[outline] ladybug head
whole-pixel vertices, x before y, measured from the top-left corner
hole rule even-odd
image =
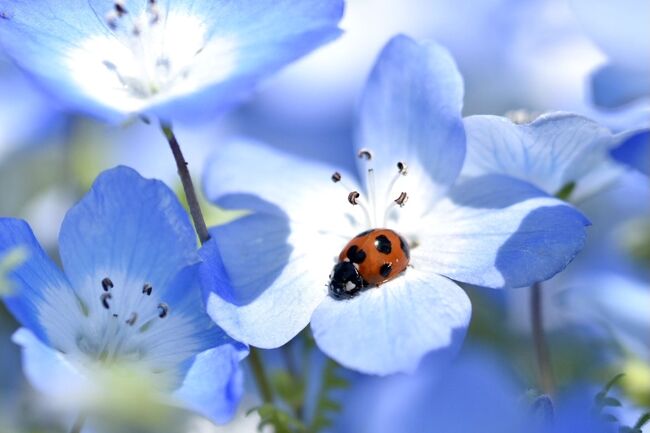
[[[329,288],[329,292],[332,297],[336,299],[351,299],[357,295],[366,287],[366,283],[361,276],[358,270],[352,262],[348,261],[342,261],[335,265],[330,276]]]

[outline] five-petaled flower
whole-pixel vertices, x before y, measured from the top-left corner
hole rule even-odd
[[[179,0],[168,2],[148,0],[0,0],[0,39],[9,54],[48,91],[66,102],[72,108],[114,121],[133,114],[153,115],[167,121],[209,116],[235,103],[262,78],[339,35],[337,24],[343,12],[343,0],[285,0],[201,1]]]
[[[47,256],[24,221],[8,218],[0,218],[0,257],[20,247],[26,254],[25,260],[10,271],[8,277],[15,290],[3,299],[8,308],[23,326],[14,336],[14,341],[23,347],[23,369],[35,388],[61,399],[69,399],[74,394],[84,399],[99,395],[106,384],[102,374],[113,368],[133,370],[155,385],[154,393],[165,401],[194,410],[218,422],[225,422],[232,416],[242,392],[242,380],[239,362],[247,352],[247,348],[229,337],[209,319],[203,304],[196,237],[187,215],[171,190],[159,181],[146,180],[130,168],[118,167],[100,175],[87,195],[67,213],[60,232],[60,254],[65,270],[65,274]]]
[[[529,184],[510,177],[494,175],[458,180],[465,156],[465,135],[461,113],[463,93],[462,80],[448,52],[433,43],[420,44],[400,35],[387,44],[371,74],[361,104],[358,175],[336,172],[336,168],[292,157],[255,144],[237,143],[220,151],[208,166],[204,185],[209,197],[223,207],[252,210],[250,215],[211,230],[214,239],[205,245],[205,252],[221,250],[224,262],[211,263],[208,254],[203,264],[205,276],[218,275],[225,265],[231,284],[210,285],[214,291],[207,296],[208,313],[233,337],[255,346],[270,348],[285,344],[310,322],[317,345],[328,355],[348,367],[369,373],[382,374],[413,370],[425,354],[438,350],[441,359],[453,354],[463,338],[471,316],[470,300],[456,282],[499,288],[525,286],[550,277],[564,268],[583,246],[588,222],[578,211]],[[410,248],[410,261],[406,270],[377,287],[367,286],[351,299],[338,300],[328,289],[328,278],[343,247],[360,232],[380,228],[389,228],[404,238]]]

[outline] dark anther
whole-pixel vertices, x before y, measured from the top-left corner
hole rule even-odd
[[[142,290],[142,293],[148,295],[146,296],[150,296],[153,290],[153,288],[149,283],[145,283]]]
[[[133,326],[136,322],[138,317],[137,313],[133,312],[128,320],[126,320],[126,322],[129,326]]]
[[[151,6],[155,6],[157,2],[156,0],[148,0],[148,4]]]
[[[105,309],[110,309],[110,304],[109,306],[108,300],[112,299],[112,295],[109,293],[103,293],[100,298],[102,305]]]
[[[164,318],[168,315],[169,311],[169,308],[167,304],[163,303],[162,303],[158,305],[158,317],[160,318]]]
[[[122,1],[120,0],[114,2],[114,8],[118,16],[119,17],[120,17],[128,13]]]
[[[340,181],[342,177],[340,173],[338,172],[336,172],[332,174],[331,179],[334,183],[336,183]]]
[[[408,196],[406,192],[402,192],[396,200],[395,198],[395,203],[399,205],[402,208],[407,201],[408,199]]]
[[[400,174],[405,175],[407,174],[408,170],[407,164],[401,161],[397,163],[397,167],[398,169]]]
[[[112,317],[114,318],[118,318],[119,316],[119,315],[114,313],[113,315],[112,313]]]
[[[357,205],[357,199],[358,199],[360,195],[357,191],[353,191],[349,193],[348,198],[349,203],[353,205]]]
[[[107,277],[103,279],[101,283],[104,291],[107,292],[114,287],[114,285],[111,279]]]
[[[358,153],[358,157],[366,160],[369,161],[372,159],[372,153],[367,149],[361,149]]]

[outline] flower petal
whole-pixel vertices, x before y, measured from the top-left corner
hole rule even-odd
[[[245,96],[258,81],[322,45],[335,39],[342,33],[337,25],[343,14],[343,0],[247,0],[235,2],[205,2],[185,1],[176,6],[180,12],[201,17],[205,20],[210,30],[211,41],[217,40],[217,53],[204,52],[195,66],[193,73],[208,85],[202,91],[172,99],[152,107],[150,111],[162,118],[178,118],[185,121],[191,121],[231,107]],[[232,65],[221,78],[214,72],[224,68],[224,58],[231,58]],[[209,52],[209,41],[206,47]]]
[[[574,208],[559,200],[548,196],[528,183],[504,176],[486,175],[464,181],[454,188],[448,196],[421,225],[419,245],[411,250],[411,264],[418,269],[439,273],[458,281],[495,288],[526,286],[549,278],[564,268],[584,246],[588,220]]]
[[[180,388],[174,392],[173,396],[178,399],[183,406],[195,411],[217,423],[227,423],[233,416],[243,393],[243,376],[239,362],[247,355],[248,351],[246,347],[237,343],[223,345],[203,352],[195,356]]]
[[[84,299],[96,299],[101,290],[101,281],[108,276],[117,290],[140,295],[143,285],[148,282],[163,298],[173,279],[184,267],[199,262],[196,238],[187,214],[171,190],[161,182],[142,178],[138,173],[128,167],[117,167],[99,175],[88,194],[75,206],[69,210],[62,224],[59,239],[61,259],[74,287]]]
[[[343,172],[341,183],[349,187],[348,191],[333,183],[331,179],[336,168],[294,156],[257,143],[239,141],[219,149],[207,164],[203,185],[208,198],[220,206],[232,209],[242,209],[272,213],[306,224],[310,224],[319,229],[328,227],[349,226],[349,219],[357,220],[360,226],[364,212],[348,203],[348,192],[357,189],[355,178]]]
[[[211,229],[213,239],[204,245],[201,251],[204,262],[204,287],[211,291],[207,295],[207,312],[233,338],[251,345],[264,348],[279,347],[291,339],[307,325],[314,310],[327,294],[328,276],[335,262],[336,255],[347,241],[294,223],[290,226],[286,217],[262,213],[257,213]],[[230,281],[220,281],[214,276],[223,275],[224,264]],[[223,261],[219,257],[218,245]]]
[[[399,372],[412,372],[426,353],[435,351],[436,357],[449,358],[455,355],[464,337],[471,316],[471,304],[466,294],[453,282],[438,275],[422,272],[416,269],[407,269],[403,275],[377,288],[367,290],[358,297],[350,300],[342,301],[327,297],[314,313],[311,324],[316,342],[321,350],[344,366],[366,373],[384,375]]]
[[[193,120],[198,116],[204,118],[231,106],[265,76],[340,35],[337,25],[343,10],[343,0],[250,0],[234,2],[196,2],[192,1],[162,2],[158,3],[160,22],[138,33],[145,42],[136,44],[130,29],[110,30],[106,16],[113,8],[113,2],[102,0],[44,0],[36,2],[22,0],[0,3],[0,38],[11,56],[41,85],[72,108],[114,121],[135,113],[150,113],[169,120]],[[156,57],[170,61],[172,77],[151,77],[151,70],[146,74],[139,73],[143,68],[156,70]],[[144,2],[128,5],[129,25],[149,19]],[[149,49],[145,55],[130,45]],[[158,43],[164,44],[165,51],[159,53]],[[149,33],[158,35],[147,39]]]
[[[465,153],[465,138],[461,116],[463,93],[462,79],[453,60],[447,51],[434,43],[419,44],[405,36],[397,36],[390,41],[382,52],[370,76],[363,95],[360,116],[360,148],[367,148],[373,151],[372,164],[377,174],[377,193],[392,195],[388,190],[391,179],[397,172],[397,161],[407,162],[409,173],[403,180],[406,184],[402,190],[419,199],[410,201],[426,206],[442,195],[453,183],[461,170]],[[361,161],[360,168],[363,174],[366,165]]]
[[[650,176],[650,130],[646,129],[645,130],[637,131],[628,136],[617,148],[613,149],[610,153],[613,158],[638,170],[645,174]]]
[[[13,287],[13,292],[3,298],[5,303],[16,319],[44,342],[50,341],[40,319],[39,308],[42,303],[46,302],[46,293],[59,292],[52,296],[62,300],[62,308],[66,307],[63,294],[72,292],[67,278],[42,249],[26,222],[10,218],[0,218],[0,259],[16,250],[22,256],[22,262],[14,269],[9,272],[8,278]],[[60,314],[66,314],[62,310]]]
[[[594,104],[603,108],[614,109],[642,98],[650,96],[650,70],[646,69],[637,69],[628,67],[624,67],[614,64],[608,64],[594,71],[591,78],[592,94]]]
[[[579,185],[584,177],[594,170],[604,170],[607,164],[607,152],[614,142],[614,138],[608,130],[597,123],[581,116],[565,113],[552,113],[540,117],[530,124],[517,125],[505,118],[496,116],[471,116],[465,119],[468,142],[466,163],[463,169],[463,175],[476,176],[486,174],[504,174],[528,181],[550,194],[555,194],[572,181]]]
[[[13,341],[22,347],[22,359],[23,371],[33,386],[44,394],[73,400],[75,396],[79,396],[90,390],[90,385],[85,377],[80,374],[65,358],[61,353],[54,350],[46,345],[29,330],[21,327],[13,336]]]

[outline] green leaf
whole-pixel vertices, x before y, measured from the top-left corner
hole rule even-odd
[[[640,430],[644,425],[650,421],[650,412],[646,413],[644,413],[635,424],[634,427],[635,428]]]
[[[261,431],[266,426],[272,426],[275,433],[305,433],[308,431],[306,426],[302,422],[283,410],[271,404],[265,404],[251,409],[246,413],[249,415],[254,412],[257,412],[260,417],[260,421],[258,425],[258,430]]]
[[[281,371],[274,373],[271,377],[271,383],[274,389],[283,400],[293,408],[297,408],[303,406],[305,391],[305,386],[304,382],[301,378],[295,377],[286,371]]]
[[[568,201],[573,191],[575,190],[576,184],[573,180],[564,185],[560,190],[556,192],[555,196],[561,200],[566,201]]]

